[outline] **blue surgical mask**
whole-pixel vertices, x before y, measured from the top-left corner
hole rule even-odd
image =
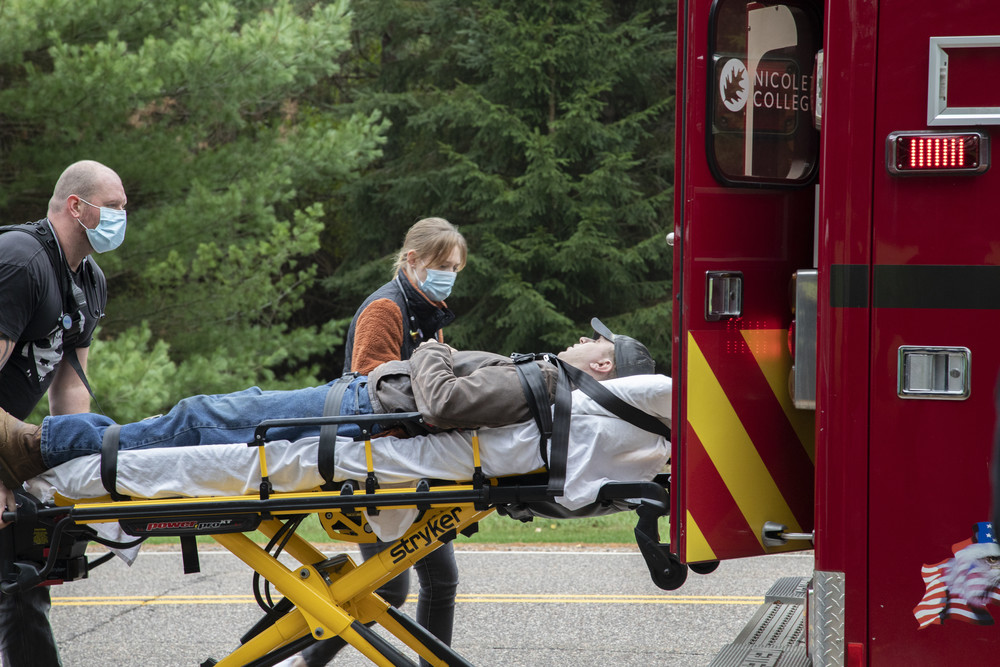
[[[93,229],[88,228],[79,221],[86,231],[89,242],[96,252],[101,253],[113,250],[121,245],[125,237],[126,225],[126,211],[122,209],[115,209],[97,206],[81,198],[79,199],[86,204],[100,210],[100,218],[98,226]]]
[[[457,276],[457,272],[428,269],[426,279],[420,283],[420,288],[432,301],[443,301],[449,296]]]

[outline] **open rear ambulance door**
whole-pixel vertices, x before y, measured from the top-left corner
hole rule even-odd
[[[814,63],[821,44],[822,5],[804,0],[769,2],[680,0],[674,254],[674,330],[673,375],[675,379],[671,546],[683,562],[702,562],[812,547],[808,539],[768,548],[762,535],[768,522],[782,526],[787,534],[813,531],[814,413],[808,404],[809,382],[800,382],[801,408],[794,406],[789,386],[793,360],[790,345],[793,315],[790,282],[797,271],[814,268],[815,179],[820,138],[813,124]],[[799,351],[799,370],[815,363],[815,348]],[[815,314],[799,310],[799,327],[815,328]]]

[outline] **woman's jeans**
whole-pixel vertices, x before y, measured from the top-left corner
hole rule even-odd
[[[51,603],[49,586],[39,586],[18,593],[0,596],[0,657],[5,667],[58,667],[62,665],[48,617]]]
[[[452,542],[448,542],[415,563],[413,567],[418,574],[419,590],[415,620],[443,643],[450,645],[452,639],[455,604],[458,582],[458,570]],[[301,654],[308,667],[323,667],[347,644],[339,636],[329,639],[317,642],[306,649]],[[392,606],[401,607],[406,600],[409,588],[409,569],[408,569],[375,591]],[[359,543],[362,557],[367,560],[394,543]],[[420,664],[425,667],[429,664],[421,658]]]
[[[119,450],[251,442],[257,425],[264,420],[323,416],[325,398],[333,382],[318,387],[285,391],[263,391],[256,387],[230,394],[201,395],[183,399],[167,414],[122,426],[119,436]],[[50,468],[75,458],[100,452],[104,431],[115,422],[106,416],[95,414],[72,414],[46,417],[42,423],[41,450],[43,462]],[[371,414],[372,410],[368,392],[366,376],[359,376],[349,384],[341,403],[341,415]],[[294,440],[319,434],[319,427],[311,425],[268,429],[268,440]],[[352,423],[338,426],[338,435],[353,437],[360,433],[360,428]]]

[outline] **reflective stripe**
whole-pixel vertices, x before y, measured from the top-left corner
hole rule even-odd
[[[683,560],[693,561],[728,558],[765,553],[761,533],[765,521],[776,521],[796,533],[811,525],[814,446],[813,413],[794,409],[786,388],[791,361],[787,348],[787,329],[762,329],[731,332],[722,339],[717,331],[688,333],[687,364],[687,427],[684,442],[682,500],[686,520]]]
[[[699,527],[690,512],[687,512],[686,534],[686,543],[685,562],[693,562],[715,560],[718,558]]]

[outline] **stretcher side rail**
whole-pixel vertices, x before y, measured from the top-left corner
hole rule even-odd
[[[345,415],[264,420],[255,429],[252,445],[263,445],[266,441],[266,434],[269,429],[280,427],[308,425],[322,426],[326,425],[355,424],[362,428],[362,438],[371,434],[371,427],[375,425],[392,425],[408,422],[423,423],[423,416],[418,412],[403,412],[401,413],[391,413],[356,415]]]
[[[370,442],[375,426],[383,427],[387,426],[423,423],[423,415],[418,412],[387,413],[364,415],[345,415],[329,414],[322,417],[293,418],[264,420],[255,429],[253,440],[248,446],[257,446],[261,454],[261,467],[263,475],[260,485],[260,497],[265,500],[271,491],[271,487],[267,474],[266,462],[263,455],[267,431],[272,428],[303,426],[320,426],[320,436],[319,471],[329,484],[333,484],[332,471],[336,448],[336,430],[329,427],[344,424],[352,424],[360,427],[360,435],[354,439],[366,441],[366,449],[369,453],[369,470],[365,482],[366,492],[370,493],[378,488],[377,477],[370,463]],[[474,481],[477,487],[485,481],[477,464]],[[324,410],[332,409],[328,396],[328,404]],[[379,510],[372,507],[371,511],[377,514]]]
[[[319,426],[321,447],[328,450],[328,456],[321,455],[319,464],[321,472],[328,481],[332,481],[324,466],[328,461],[332,464],[336,446],[336,430],[328,427],[352,423],[360,428],[360,436],[356,439],[370,442],[374,425],[388,426],[408,423],[423,424],[422,414],[415,412],[400,413],[361,415],[332,415],[317,417],[264,420],[255,428],[253,439],[247,446],[259,448],[262,476],[259,488],[260,499],[266,499],[272,490],[268,475],[264,447],[267,443],[266,434],[269,429],[278,427]],[[106,429],[102,442],[100,471],[102,483],[112,499],[116,501],[128,501],[128,497],[121,494],[117,488],[117,467],[120,426],[115,423]],[[377,485],[373,471],[369,471],[368,487],[373,490]]]

